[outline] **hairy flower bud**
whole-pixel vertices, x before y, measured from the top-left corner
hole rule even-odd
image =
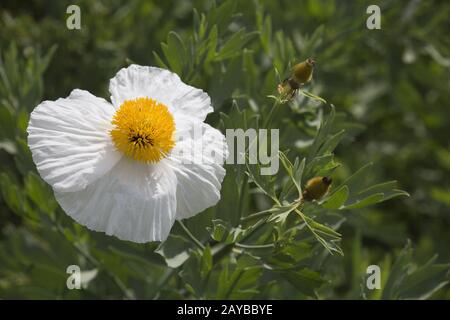
[[[298,83],[302,85],[307,83],[311,81],[313,74],[313,70],[316,62],[313,58],[309,58],[304,61],[295,65],[293,68],[293,79]]]
[[[280,95],[281,101],[286,102],[292,100],[297,93],[301,86],[311,81],[313,73],[313,69],[316,62],[313,58],[309,58],[304,61],[295,65],[292,70],[292,73],[290,77],[286,79],[280,84],[279,84],[277,89]]]
[[[311,179],[307,181],[305,188],[303,192],[303,198],[308,201],[317,200],[321,198],[328,192],[332,182],[332,178],[319,176]]]

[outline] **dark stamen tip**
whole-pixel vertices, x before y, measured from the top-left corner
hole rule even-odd
[[[308,58],[306,61],[309,65],[314,66],[315,66],[316,62],[317,61],[313,58]]]

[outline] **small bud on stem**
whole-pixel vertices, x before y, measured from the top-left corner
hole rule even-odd
[[[303,192],[303,198],[308,201],[317,200],[321,199],[329,190],[332,182],[332,179],[328,177],[323,177],[319,176],[311,179],[307,181],[305,188]]]
[[[316,62],[313,58],[309,58],[304,61],[295,65],[292,70],[291,77],[285,79],[282,83],[278,85],[278,91],[280,95],[281,101],[286,102],[292,100],[298,91],[300,87],[311,81],[313,74],[313,70]]]

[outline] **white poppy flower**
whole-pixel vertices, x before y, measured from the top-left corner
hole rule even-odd
[[[219,131],[204,123],[207,114],[213,111],[209,96],[201,90],[184,84],[176,74],[160,68],[132,65],[120,70],[110,82],[111,103],[86,91],[76,89],[66,98],[43,102],[35,108],[31,115],[28,128],[28,142],[35,163],[42,178],[53,187],[56,199],[65,212],[79,223],[93,230],[104,232],[122,239],[137,242],[162,241],[166,239],[175,220],[190,217],[217,203],[220,198],[220,190],[225,171],[222,165],[227,155],[226,139]]]

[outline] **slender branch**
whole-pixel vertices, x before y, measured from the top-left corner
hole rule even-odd
[[[250,237],[263,226],[268,222],[268,218],[264,218],[266,219],[262,219],[257,222],[252,230],[247,234],[240,239],[241,243],[242,242],[246,240]]]
[[[244,207],[244,197],[246,194],[247,187],[248,181],[248,175],[246,174],[244,174],[244,176],[241,187],[239,198],[239,204],[238,209],[239,207],[238,215],[240,219],[241,219]]]
[[[306,218],[302,212],[298,209],[295,209],[295,211],[301,218],[304,222],[307,227],[310,231],[328,252],[332,255],[333,255],[333,251],[332,250],[324,239],[318,234],[316,232],[312,226],[308,223]]]
[[[158,299],[159,294],[161,290],[170,280],[176,273],[178,270],[179,269],[175,268],[173,269],[172,269],[167,272],[166,273],[158,284],[152,299]]]
[[[272,208],[265,210],[254,213],[251,214],[245,217],[241,218],[242,223],[243,222],[246,222],[252,220],[256,218],[262,217],[270,214],[274,211],[273,206]]]
[[[275,110],[280,104],[279,99],[275,100],[273,105],[272,106],[271,110],[270,110],[267,118],[264,123],[263,128],[268,128],[271,124],[273,115]]]
[[[233,281],[229,287],[225,295],[224,300],[230,299],[229,298],[232,293],[234,288],[239,281],[242,276],[244,273],[244,271],[242,270],[240,270],[237,276],[237,277],[234,278]]]
[[[239,248],[248,249],[261,249],[272,248],[276,245],[274,243],[259,245],[251,245],[239,243],[235,243],[235,246]]]
[[[205,248],[205,246],[198,240],[180,220],[178,220],[178,222],[181,227],[192,242],[197,246],[203,251]]]

